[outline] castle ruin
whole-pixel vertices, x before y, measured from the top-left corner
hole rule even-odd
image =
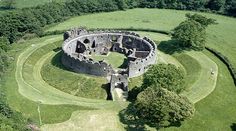
[[[137,34],[132,32],[116,31],[99,31],[101,30],[93,31],[88,31],[84,29],[73,29],[64,33],[64,42],[62,47],[63,51],[62,59],[62,64],[75,72],[84,73],[92,75],[100,76],[109,78],[110,84],[110,90],[113,100],[115,100],[113,93],[116,88],[122,89],[122,99],[125,100],[128,96],[128,78],[136,77],[141,75],[147,70],[149,66],[156,63],[156,59],[157,54],[156,45],[152,40],[146,37],[142,38]],[[94,55],[106,55],[110,52],[116,52],[124,54],[127,58],[127,66],[123,69],[115,70],[110,64],[103,61],[95,61],[89,56]]]

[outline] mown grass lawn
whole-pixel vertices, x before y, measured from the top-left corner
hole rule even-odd
[[[200,74],[201,70],[201,66],[198,61],[190,56],[183,53],[178,53],[180,54],[175,54],[174,57],[183,65],[186,72],[185,81],[186,90],[189,90],[187,89],[193,85],[193,84],[198,78]]]

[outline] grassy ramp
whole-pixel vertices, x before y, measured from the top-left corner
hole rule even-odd
[[[200,74],[199,74],[197,79],[190,88],[182,93],[182,95],[186,96],[191,102],[195,103],[203,99],[211,93],[215,89],[217,80],[218,72],[218,68],[217,64],[205,55],[205,54],[201,52],[189,51],[191,52],[186,52],[186,54],[192,57],[197,60],[201,67]],[[214,73],[211,72],[213,71]]]

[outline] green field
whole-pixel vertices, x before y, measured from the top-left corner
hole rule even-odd
[[[190,11],[182,11],[162,9],[133,9],[131,10],[123,11],[119,11],[108,13],[103,13],[87,15],[72,18],[64,22],[58,24],[46,30],[47,31],[59,30],[63,30],[68,29],[72,27],[85,26],[89,28],[131,28],[129,27],[138,28],[151,29],[166,30],[168,31],[173,29],[175,27],[181,22],[185,19],[185,13],[197,13]],[[235,34],[236,30],[236,19],[224,16],[214,14],[204,13],[198,13],[208,17],[216,19],[218,24],[209,27],[207,31],[208,38],[207,39],[207,46],[211,47],[219,51],[226,56],[230,58],[229,59],[233,64],[236,68],[236,43],[235,45],[236,37],[232,34]]]
[[[50,36],[28,40],[20,44],[13,44],[13,49],[9,53],[14,60],[12,61],[11,68],[4,77],[5,84],[1,85],[1,88],[5,88],[7,100],[12,108],[23,113],[27,117],[38,123],[38,106],[40,106],[43,123],[42,130],[123,130],[127,125],[120,120],[118,113],[128,105],[128,102],[113,102],[105,100],[105,91],[99,87],[105,82],[104,78],[99,78],[75,73],[68,71],[60,65],[60,53],[57,49],[62,41],[62,35]],[[184,69],[186,74],[186,82],[187,90],[182,93],[195,103],[196,110],[195,115],[191,120],[187,120],[179,127],[170,127],[161,130],[195,130],[199,131],[212,130],[231,130],[232,124],[236,123],[236,89],[229,72],[224,64],[216,57],[207,51],[199,52],[191,51],[187,51],[170,55],[160,51],[160,48],[157,55],[158,59],[157,63],[170,63]],[[126,11],[119,11],[108,13],[104,13],[94,14],[76,17],[52,27],[47,30],[48,31],[68,29],[75,26],[86,26],[90,28],[128,28],[132,27],[137,28],[166,30],[170,30],[184,20],[184,15],[187,11],[164,10],[156,9],[133,9]],[[208,36],[207,45],[221,52],[229,58],[236,68],[236,45],[233,43],[236,39],[233,35],[236,30],[236,23],[235,19],[218,15],[203,13],[209,17],[217,19],[218,25],[211,26],[207,32]],[[95,59],[105,59],[115,67],[119,67],[124,61],[124,57],[116,53],[111,53],[108,58],[99,56]],[[136,32],[143,36],[147,36],[156,41],[168,41],[170,37],[162,34],[146,32]],[[136,78],[130,79],[129,86],[133,88],[142,84],[142,76]],[[210,74],[211,69],[215,70],[215,75]],[[101,98],[99,99],[89,99],[91,98]],[[88,79],[93,82],[87,82]]]
[[[44,4],[54,1],[55,2],[63,2],[67,0],[16,0],[15,2],[15,6],[16,8],[20,8],[31,7]],[[1,5],[2,5],[1,1],[0,4]]]

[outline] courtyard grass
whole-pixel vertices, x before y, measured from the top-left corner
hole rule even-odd
[[[165,9],[132,9],[125,11],[118,11],[106,13],[91,14],[82,16],[75,17],[44,30],[46,31],[63,30],[70,29],[71,27],[75,27],[84,26],[90,28],[135,28],[154,29],[170,31],[174,28],[181,22],[185,19],[185,13],[196,13],[201,14],[210,18],[216,19],[218,24],[210,26],[207,30],[207,46],[215,49],[223,54],[228,57],[236,69],[236,43],[235,45],[236,38],[234,35],[236,31],[236,19],[225,16],[207,13],[202,13],[190,11],[181,11]]]
[[[110,52],[106,55],[92,55],[91,58],[92,58],[96,61],[100,61],[103,60],[109,64],[111,64],[113,68],[117,69],[122,68],[123,68],[123,65],[125,65],[126,57],[125,55],[120,53],[114,52]]]

